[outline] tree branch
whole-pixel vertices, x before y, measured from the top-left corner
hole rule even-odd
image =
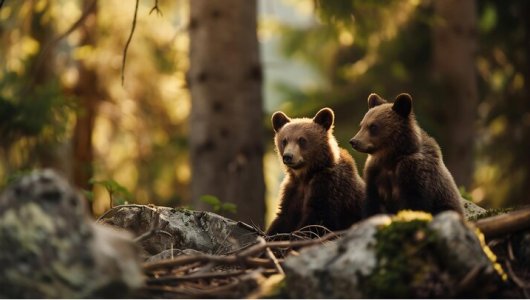
[[[138,10],[139,4],[139,0],[136,0],[134,14],[132,23],[132,27],[128,38],[123,52],[122,64],[121,75],[121,81],[122,87],[124,84],[124,77],[126,60],[129,46],[133,36],[135,30],[137,17]]]
[[[486,238],[490,239],[504,235],[510,233],[522,230],[530,227],[530,207],[526,207],[521,209],[509,212],[505,214],[500,215],[481,219],[475,222],[475,225],[479,228]]]

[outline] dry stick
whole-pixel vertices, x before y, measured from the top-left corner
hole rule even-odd
[[[525,208],[521,209],[504,214],[487,218],[481,219],[475,222],[475,224],[488,239],[494,238],[505,234],[514,232],[522,230],[530,227],[530,206]]]
[[[155,11],[157,12],[157,15],[162,16],[162,13],[158,6],[158,0],[155,0],[155,2],[154,7],[150,10],[149,14],[150,16],[152,12]]]
[[[528,296],[526,292],[526,289],[530,289],[530,283],[528,283],[523,280],[517,276],[513,270],[513,269],[509,260],[506,260],[506,269],[510,276],[509,276],[516,284],[519,288],[523,289],[524,294],[525,292],[525,297],[529,297]]]
[[[186,281],[204,279],[223,278],[241,275],[245,273],[245,270],[236,270],[238,271],[220,272],[212,272],[199,274],[183,275],[162,276],[160,277],[147,279],[146,284],[162,284],[170,282],[179,281]]]
[[[139,2],[139,0],[136,0],[135,8],[134,13],[132,24],[131,31],[127,40],[126,43],[123,54],[122,62],[121,77],[121,81],[122,87],[124,84],[124,79],[125,67],[128,49],[133,36],[135,30],[137,17]]]
[[[272,260],[278,272],[279,273],[283,275],[285,274],[282,267],[281,266],[278,260],[270,248],[266,248],[266,252],[268,257]]]
[[[452,296],[457,296],[464,291],[468,290],[471,286],[471,285],[476,279],[482,269],[482,267],[480,266],[476,266],[470,270],[460,282],[457,287],[456,290],[457,292]]]
[[[167,268],[179,265],[187,264],[195,262],[212,262],[225,264],[242,263],[254,266],[270,266],[275,267],[274,263],[267,259],[253,258],[249,257],[266,249],[267,248],[276,248],[299,247],[314,245],[321,243],[336,237],[343,232],[332,232],[318,239],[295,241],[279,241],[262,243],[258,243],[234,255],[222,256],[203,254],[188,256],[184,256],[178,257],[172,260],[162,260],[157,262],[147,263],[143,265],[144,271],[150,271],[161,268]]]
[[[212,262],[220,264],[230,264],[241,263],[252,266],[263,267],[274,267],[274,264],[270,260],[257,258],[253,258],[247,257],[242,260],[242,259],[234,255],[226,256],[222,256],[203,254],[197,254],[199,255],[180,256],[172,260],[162,260],[157,262],[147,263],[143,265],[145,271],[151,271],[156,270],[162,268],[170,268],[174,266],[179,266],[193,263],[198,262],[204,263],[205,262]]]

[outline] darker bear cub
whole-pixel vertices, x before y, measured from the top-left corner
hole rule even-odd
[[[289,233],[309,225],[321,225],[333,231],[347,228],[362,217],[362,202],[364,198],[364,183],[358,174],[354,160],[346,150],[340,149],[333,134],[334,112],[328,108],[323,108],[312,119],[306,118],[291,119],[281,112],[274,113],[272,117],[272,123],[275,133],[275,143],[277,152],[286,169],[286,176],[282,183],[280,193],[280,210],[267,232],[268,236],[278,233]]]
[[[400,210],[406,209],[426,211],[435,214],[447,210],[453,210],[463,215],[459,192],[453,178],[444,164],[442,158],[441,150],[436,141],[419,127],[412,110],[412,97],[407,94],[399,94],[393,103],[389,103],[375,94],[371,94],[368,99],[369,109],[361,122],[359,132],[349,141],[353,148],[361,152],[369,154],[364,171],[364,178],[366,182],[366,204],[364,210],[364,215],[369,216],[379,213],[396,213]]]

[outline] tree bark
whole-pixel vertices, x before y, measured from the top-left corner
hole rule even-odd
[[[77,62],[79,73],[79,78],[72,92],[76,97],[78,106],[76,113],[76,122],[72,139],[73,173],[73,181],[76,187],[91,191],[93,185],[88,182],[93,176],[93,162],[94,158],[93,149],[92,137],[99,98],[98,77],[95,69],[88,65],[84,59]],[[97,18],[97,5],[89,14],[80,29],[81,38],[79,46],[85,46],[96,47]],[[92,0],[84,0],[82,12],[86,10],[92,2]],[[92,206],[88,205],[90,209],[92,213]]]
[[[474,58],[476,49],[477,36],[476,23],[476,5],[475,0],[434,0],[434,8],[437,22],[433,29],[433,59],[435,73],[450,90],[447,92],[445,109],[443,113],[446,129],[443,134],[445,142],[443,152],[446,164],[458,185],[469,187],[472,181],[476,113],[478,104],[478,91]]]
[[[190,69],[188,78],[192,97],[192,107],[190,119],[190,143],[192,174],[191,190],[194,207],[198,209],[210,209],[199,199],[204,195],[213,195],[223,202],[231,202],[237,204],[237,215],[225,214],[229,217],[263,227],[265,210],[264,195],[262,128],[262,74],[256,30],[256,0],[190,0],[190,20],[189,24],[190,42]]]

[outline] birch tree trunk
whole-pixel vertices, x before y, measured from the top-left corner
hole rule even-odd
[[[444,115],[445,125],[447,129],[444,133],[446,142],[443,149],[444,159],[457,184],[469,187],[472,181],[476,114],[478,103],[478,91],[475,66],[475,55],[477,40],[476,17],[476,0],[435,0],[434,5],[436,20],[436,24],[433,29],[433,45],[434,69],[435,73],[450,89],[447,94]]]
[[[231,202],[237,204],[237,214],[224,214],[234,219],[263,226],[265,209],[264,194],[262,127],[262,74],[256,30],[256,0],[190,0],[190,69],[188,78],[192,97],[192,107],[190,119],[190,142],[192,177],[192,199],[195,209],[211,209],[199,199],[204,195],[213,195],[223,202]]]

